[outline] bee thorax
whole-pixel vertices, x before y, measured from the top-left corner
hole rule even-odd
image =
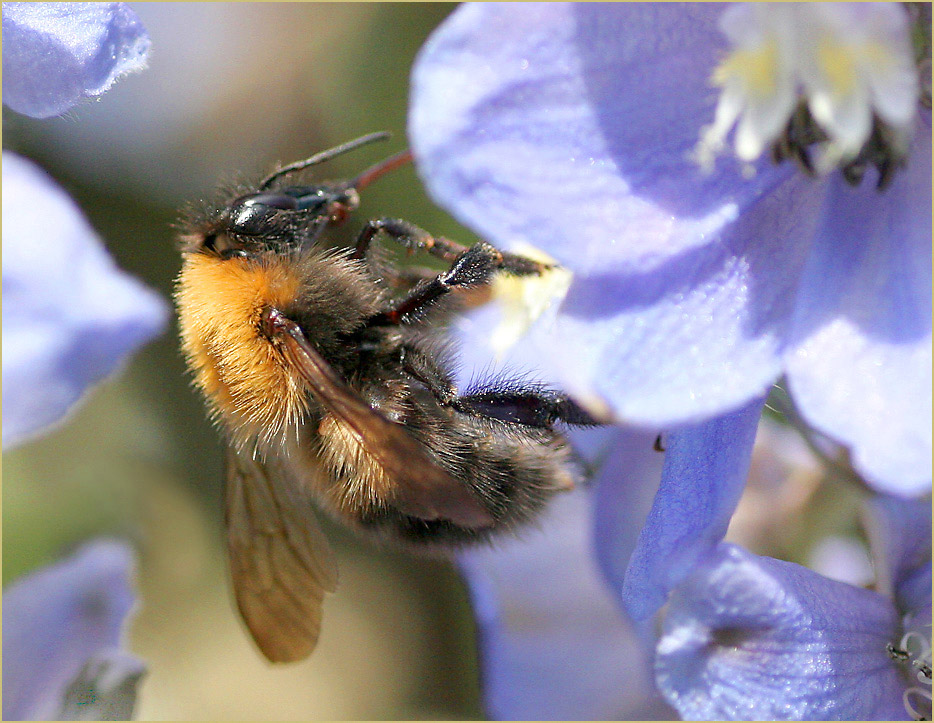
[[[214,417],[224,425],[238,447],[253,439],[264,445],[280,442],[297,428],[308,412],[307,394],[301,381],[290,371],[280,352],[262,331],[262,313],[274,305],[285,305],[294,298],[300,281],[285,268],[269,264],[234,264],[203,256],[190,256],[185,260],[176,291],[183,351],[194,374],[195,384],[203,391]]]

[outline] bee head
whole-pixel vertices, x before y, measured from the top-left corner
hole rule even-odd
[[[359,205],[359,198],[354,189],[344,184],[337,185],[291,186],[278,189],[257,191],[238,196],[224,206],[205,224],[201,225],[200,232],[184,236],[184,251],[216,254],[224,258],[251,256],[262,252],[293,250],[311,242],[326,225],[340,222]]]
[[[283,167],[266,177],[251,192],[237,196],[209,214],[206,221],[185,224],[188,231],[182,234],[182,253],[202,253],[220,256],[224,259],[236,257],[251,257],[264,253],[290,253],[314,242],[322,230],[328,226],[340,223],[359,206],[358,191],[386,173],[412,160],[408,150],[395,155],[367,169],[355,178],[347,181],[312,185],[281,185],[289,176],[366,144],[389,138],[389,133],[381,132],[371,134],[319,153],[307,159]]]

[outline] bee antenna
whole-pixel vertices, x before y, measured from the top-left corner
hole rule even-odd
[[[266,190],[274,181],[283,176],[326,161],[350,151],[373,142],[389,139],[392,135],[386,131],[380,131],[363,136],[318,153],[306,159],[288,165],[267,176],[260,184],[259,190]]]
[[[378,178],[412,161],[413,157],[411,151],[406,149],[372,166],[365,170],[354,179],[348,183],[348,187],[358,191],[362,189]]]

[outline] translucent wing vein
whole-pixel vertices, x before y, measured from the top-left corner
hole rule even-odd
[[[271,662],[290,662],[303,659],[314,649],[320,630],[324,594],[336,589],[337,571],[329,545],[314,516],[313,510],[294,481],[278,460],[263,462],[229,448],[227,462],[226,517],[228,546],[234,592],[242,616],[261,651]]]

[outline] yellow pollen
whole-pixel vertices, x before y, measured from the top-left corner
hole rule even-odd
[[[839,97],[846,97],[853,92],[857,84],[857,70],[853,49],[844,46],[836,42],[832,37],[826,35],[819,41],[817,56],[819,65],[833,92]]]
[[[725,58],[716,68],[712,76],[713,84],[722,87],[733,81],[741,83],[745,94],[754,94],[760,97],[768,97],[776,93],[778,72],[778,47],[774,39],[769,39],[760,47],[752,49],[738,49]]]
[[[490,335],[490,344],[498,359],[503,357],[529,330],[535,321],[551,306],[561,302],[569,289],[572,278],[571,273],[562,267],[555,266],[538,276],[519,277],[502,274],[494,278],[492,285],[492,297],[501,304],[502,316],[500,322]],[[540,250],[528,244],[519,244],[515,251],[542,263],[554,264],[555,260]]]

